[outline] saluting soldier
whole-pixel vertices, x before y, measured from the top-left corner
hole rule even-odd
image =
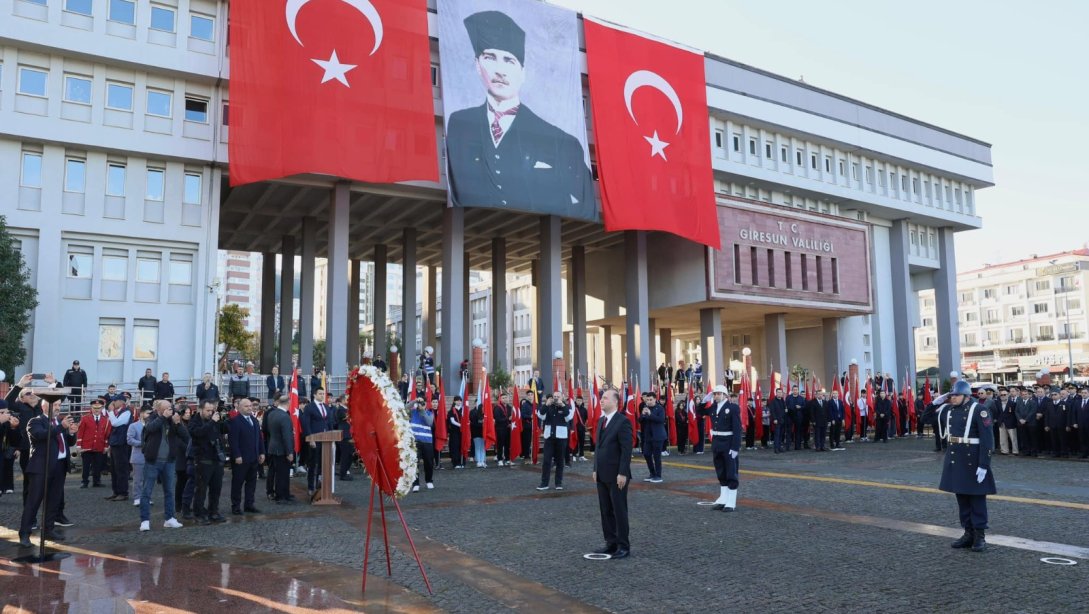
[[[712,422],[711,443],[714,465],[720,486],[720,496],[713,504],[712,509],[730,512],[735,511],[739,484],[738,458],[741,441],[741,430],[740,409],[738,405],[732,402],[731,395],[725,386],[719,385],[713,388],[713,404],[709,414]]]
[[[950,545],[954,548],[970,548],[979,553],[986,549],[985,532],[988,528],[987,495],[997,493],[990,462],[994,447],[992,426],[995,416],[971,398],[971,388],[969,383],[959,379],[955,384],[945,403],[938,409],[937,420],[940,436],[948,441],[939,488],[944,491],[954,493],[958,503],[960,521],[965,533]]]

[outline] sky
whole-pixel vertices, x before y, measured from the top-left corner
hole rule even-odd
[[[1005,0],[916,0],[910,3],[885,0],[835,0],[830,2],[734,0],[548,0],[556,4],[782,75],[922,121],[990,143],[996,186],[976,191],[976,206],[984,228],[956,234],[958,270],[1084,247],[1089,238],[1082,194],[1075,186],[1075,177],[1086,175],[1084,150],[1089,147],[1089,79],[1085,63],[1089,56],[1089,1],[1051,0],[1039,3]]]

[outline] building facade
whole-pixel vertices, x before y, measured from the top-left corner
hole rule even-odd
[[[260,307],[261,279],[258,273],[261,266],[261,255],[256,253],[230,250],[223,250],[218,252],[217,265],[218,298],[221,306],[236,305],[247,310],[245,325],[247,330],[253,332],[261,330],[261,312]]]
[[[1069,380],[1073,363],[1073,378],[1081,382],[1089,379],[1089,315],[1085,308],[1089,283],[1089,248],[1058,253],[992,265],[961,273],[957,277],[958,318],[963,356],[960,370],[973,379],[1002,382],[1035,381],[1038,373],[1045,370],[1055,379]],[[933,291],[925,290],[919,294],[920,325],[916,332],[920,368],[936,367],[937,333],[935,322],[935,303]]]

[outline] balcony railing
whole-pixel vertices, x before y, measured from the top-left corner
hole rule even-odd
[[[1082,338],[1084,335],[1081,333],[1076,331],[1072,333],[1060,333],[1058,337],[1060,341],[1061,340],[1066,340],[1070,339],[1070,340]]]
[[[1054,335],[1038,335],[1035,337],[1036,341],[1051,341],[1055,340]]]

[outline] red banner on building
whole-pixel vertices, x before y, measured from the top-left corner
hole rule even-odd
[[[426,5],[425,0],[349,0],[314,2],[307,0],[234,0],[230,13],[230,181],[235,185],[305,173],[319,173],[367,182],[386,183],[407,180],[439,180]]]
[[[720,244],[711,161],[703,55],[585,19],[585,37],[592,112],[601,189],[602,210],[606,230],[663,230],[719,250]]]

